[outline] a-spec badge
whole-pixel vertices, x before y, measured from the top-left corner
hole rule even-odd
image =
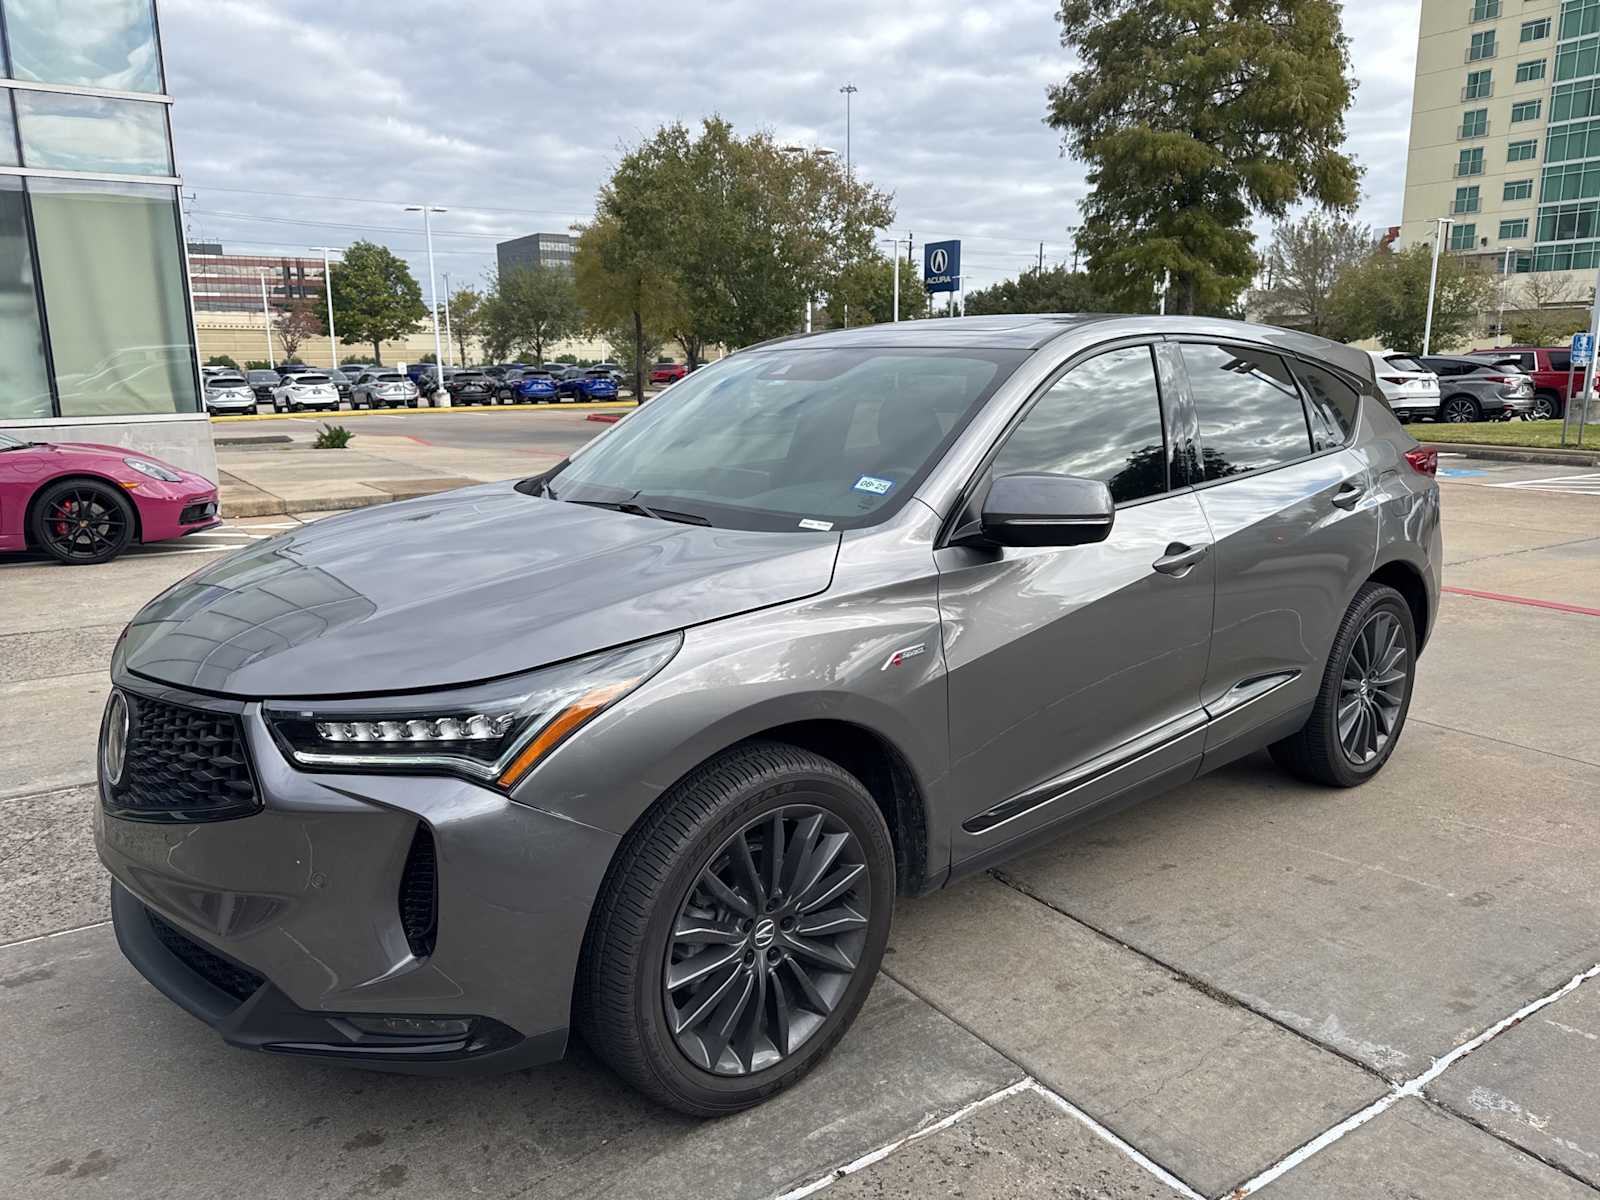
[[[886,671],[891,668],[903,665],[907,660],[923,655],[926,651],[926,643],[919,643],[898,650],[891,654],[880,669],[880,671]]]

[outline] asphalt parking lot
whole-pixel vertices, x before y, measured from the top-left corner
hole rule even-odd
[[[94,753],[110,648],[123,624],[148,597],[230,547],[278,532],[297,517],[262,518],[90,569],[0,559],[0,916],[0,1195],[8,1197],[696,1197],[1167,1196],[1580,1198],[1600,1194],[1600,610],[1600,472],[1443,458],[1447,593],[1399,749],[1380,778],[1355,792],[1320,791],[1282,776],[1260,755],[932,897],[900,903],[885,968],[860,1020],[830,1059],[798,1088],[742,1116],[704,1124],[660,1112],[624,1089],[578,1045],[562,1065],[485,1080],[443,1081],[383,1076],[235,1052],[157,993],[122,960],[106,920],[106,882],[89,838]],[[473,437],[518,417],[407,414],[394,429],[422,439]]]

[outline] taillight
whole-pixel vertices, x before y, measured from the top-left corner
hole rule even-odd
[[[1405,458],[1408,463],[1417,473],[1432,476],[1436,475],[1438,464],[1438,452],[1436,448],[1425,446],[1419,446],[1405,452]]]
[[[1402,386],[1411,381],[1405,376],[1382,376],[1382,381],[1395,385]]]

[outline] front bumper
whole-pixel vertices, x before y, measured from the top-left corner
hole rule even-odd
[[[339,1059],[393,1072],[456,1073],[520,1068],[560,1057],[565,1047],[576,968],[590,908],[618,840],[616,835],[541,811],[464,780],[430,776],[316,775],[293,769],[278,750],[254,703],[199,696],[121,674],[115,682],[133,695],[239,717],[261,806],[254,814],[223,820],[139,819],[95,805],[97,852],[113,877],[113,913],[124,954],[156,987],[236,1046]],[[420,828],[431,838],[435,854],[435,934],[430,948],[414,954],[402,913],[409,850]],[[395,1038],[373,1035],[356,1021],[469,1021],[470,1029]],[[226,990],[208,977],[207,954],[259,982]],[[199,954],[173,952],[173,934],[199,948]]]
[[[146,544],[177,538],[213,527],[222,522],[218,512],[218,490],[207,480],[198,476],[190,476],[177,483],[161,481],[142,482],[130,494],[138,510],[140,525],[140,541]]]

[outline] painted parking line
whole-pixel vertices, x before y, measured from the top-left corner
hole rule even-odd
[[[1477,590],[1450,586],[1443,586],[1441,592],[1473,598],[1514,604],[1582,615],[1600,617],[1600,609],[1566,603]]]
[[[1600,472],[1575,475],[1568,475],[1529,480],[1511,481],[1487,485],[1492,487],[1557,494],[1600,496]]]

